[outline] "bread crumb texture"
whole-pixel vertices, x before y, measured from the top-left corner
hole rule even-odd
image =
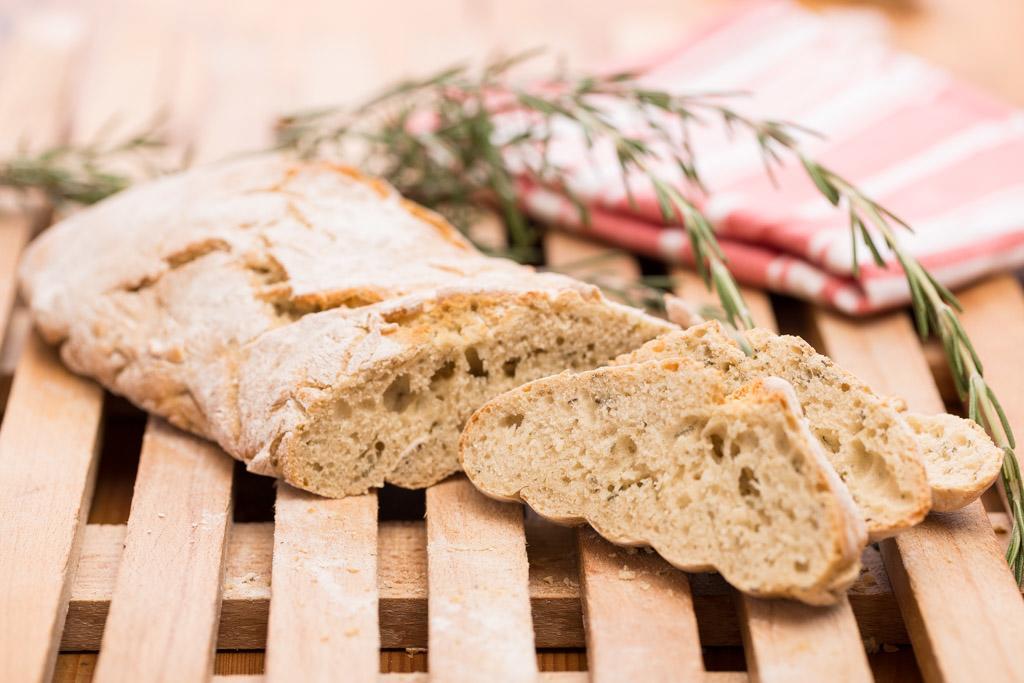
[[[777,378],[756,379],[732,389],[717,369],[667,360],[655,360],[541,379],[493,399],[472,416],[460,442],[463,467],[477,488],[499,499],[527,501],[540,515],[565,523],[589,522],[600,534],[616,544],[650,545],[672,564],[687,571],[719,571],[732,585],[752,595],[796,598],[814,604],[832,604],[859,573],[859,557],[867,539],[864,521],[802,415],[791,385]],[[617,575],[621,580],[636,580],[636,574],[624,565]]]
[[[731,389],[759,377],[776,376],[790,383],[815,434],[864,515],[873,539],[891,535],[920,521],[930,508],[931,495],[915,441],[908,427],[889,403],[874,395],[868,387],[797,337],[781,336],[765,330],[755,330],[747,334],[754,354],[748,358],[719,323],[713,321],[676,333],[670,333],[617,360],[621,364],[656,358],[670,357],[683,363],[716,370]]]
[[[255,472],[280,476],[295,486],[329,496],[356,494],[389,481],[409,488],[426,486],[457,470],[456,444],[463,422],[488,398],[533,379],[562,370],[594,368],[672,328],[669,324],[608,301],[592,286],[480,254],[442,218],[403,199],[384,183],[344,167],[269,155],[201,168],[136,186],[55,225],[29,246],[20,268],[21,287],[41,334],[59,347],[65,364],[178,426],[214,440]]]
[[[932,506],[937,510],[955,510],[978,498],[996,477],[1002,462],[1002,453],[976,424],[955,416],[906,413],[904,402],[876,395],[866,384],[819,353],[802,339],[757,329],[747,333],[754,353],[748,358],[718,322],[712,321],[683,331],[671,332],[618,359],[613,364],[626,364],[667,357],[691,366],[717,369],[730,389],[760,377],[777,376],[792,384],[812,430],[865,517],[873,540],[890,536],[920,521]]]

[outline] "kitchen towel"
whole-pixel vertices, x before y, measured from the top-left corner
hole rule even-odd
[[[741,92],[749,94],[720,100],[755,118],[793,121],[823,134],[822,138],[806,136],[803,148],[912,226],[914,233],[899,229],[899,239],[945,286],[956,287],[991,272],[1024,265],[1024,114],[918,58],[895,50],[887,42],[883,20],[852,10],[819,14],[779,0],[755,0],[736,4],[673,47],[642,63],[642,81],[673,92]],[[714,225],[731,269],[740,282],[830,305],[849,314],[863,314],[908,303],[910,296],[902,271],[890,256],[885,267],[876,266],[863,242],[859,243],[860,271],[854,275],[848,215],[827,202],[794,159],[768,177],[755,141],[739,128],[730,134],[712,115],[692,131],[692,142],[708,192],[688,191]],[[599,145],[590,150],[572,123],[559,123],[550,154],[562,167],[571,169],[568,187],[591,207],[589,224],[580,222],[578,209],[562,192],[523,179],[524,203],[531,215],[629,250],[675,263],[691,262],[688,239],[681,228],[664,224],[651,186],[633,179],[634,203],[628,200],[613,149]]]

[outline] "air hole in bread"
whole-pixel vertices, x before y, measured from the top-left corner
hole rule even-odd
[[[758,487],[759,482],[756,476],[749,467],[742,467],[738,481],[739,491],[742,496],[756,497],[760,497],[760,491]]]
[[[520,426],[524,419],[524,414],[511,414],[505,416],[501,421],[502,426],[510,428],[516,428]]]
[[[830,452],[834,454],[839,452],[841,444],[838,432],[834,429],[816,429],[816,434],[821,442]]]
[[[515,377],[518,364],[520,359],[517,357],[511,357],[502,364],[503,371],[506,377],[513,378]]]
[[[625,457],[633,455],[637,452],[637,446],[634,440],[629,435],[620,435],[612,447],[611,454],[618,457]]]
[[[391,412],[398,413],[404,412],[414,400],[415,396],[411,391],[409,376],[404,374],[395,378],[386,389],[383,395],[383,404],[385,408]]]
[[[486,369],[477,349],[473,346],[468,346],[464,352],[465,358],[469,367],[469,373],[475,377],[487,377],[489,374]]]
[[[680,422],[675,428],[673,434],[674,439],[678,439],[687,437],[695,432],[702,431],[707,422],[707,418],[699,415],[689,415],[682,418]]]
[[[848,465],[850,470],[857,476],[866,476],[878,461],[874,454],[868,452],[862,440],[858,438],[850,441]]]
[[[436,393],[444,381],[453,377],[455,370],[455,365],[454,361],[449,361],[438,367],[431,377],[429,383],[431,391]]]
[[[724,444],[723,437],[717,433],[711,433],[709,437],[712,449],[712,454],[715,462],[721,462],[724,457]]]

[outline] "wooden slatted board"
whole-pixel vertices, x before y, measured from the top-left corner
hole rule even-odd
[[[649,681],[1021,680],[1014,658],[1024,640],[1024,603],[1001,558],[1007,523],[997,495],[956,514],[931,515],[925,524],[864,553],[864,571],[845,601],[828,610],[737,595],[715,575],[687,575],[642,549],[616,548],[589,531],[557,528],[514,506],[485,499],[461,476],[418,494],[385,491],[339,501],[326,500],[243,473],[215,447],[146,417],[65,370],[53,351],[31,332],[15,299],[15,271],[20,252],[47,211],[37,199],[16,206],[0,195],[0,406],[0,615],[0,680],[210,680],[245,683],[267,680],[444,680]],[[83,8],[65,1],[11,7],[0,43],[0,152],[11,153],[22,134],[37,145],[87,140],[112,123],[121,131],[137,128],[165,108],[173,145],[160,162],[211,161],[267,142],[275,112],[334,100],[337,91],[364,91],[392,72],[372,31],[394,8],[376,7],[360,20],[340,3],[311,0],[303,11],[279,12],[270,0],[208,3],[207,14],[182,12],[169,0],[95,0]],[[816,308],[745,292],[760,324],[804,336],[883,392],[902,395],[918,410],[943,410],[933,368],[903,312],[855,323]],[[1024,369],[1014,358],[1024,342],[1024,290],[1006,275],[965,290],[965,320],[1017,432],[1024,433]],[[410,36],[408,50],[438,64],[489,44],[508,27],[530,25],[508,5],[465,19],[483,26],[476,34],[452,29],[432,10],[403,7],[401,21],[453,40]],[[589,259],[589,269],[625,283],[642,275],[640,262],[606,249],[554,232],[543,241],[548,264],[565,267]],[[565,45],[600,56],[604,46],[587,40],[603,26],[590,14],[564,22]],[[692,274],[676,271],[679,294],[698,303],[709,296]],[[630,45],[638,27],[616,26],[610,44]],[[695,0],[671,10],[684,20],[704,7]],[[327,29],[362,20],[343,42]]]

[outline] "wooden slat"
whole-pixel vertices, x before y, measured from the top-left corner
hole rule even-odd
[[[220,588],[231,503],[232,461],[210,443],[180,432],[157,418],[150,418],[142,449],[123,555],[118,572],[96,672],[96,681],[205,681],[212,673],[214,643],[221,599]]]
[[[923,675],[930,681],[1019,680],[1020,668],[1017,660],[1024,637],[1024,603],[1003,558],[998,544],[980,501],[954,513],[933,513],[920,525],[880,544],[883,557]],[[812,314],[826,354],[884,394],[903,396],[914,411],[937,412],[944,408],[909,319],[902,312],[855,322],[816,308]]]
[[[983,363],[986,379],[998,397],[1016,437],[1024,445],[1024,390],[1024,363],[1020,362],[1019,355],[1024,347],[1024,292],[1019,281],[1011,274],[994,277],[965,291],[962,296],[963,312],[962,321]]]
[[[381,522],[378,535],[378,583],[380,598],[381,647],[386,648],[427,647],[427,581],[426,534],[424,521],[406,522]],[[259,649],[265,645],[271,586],[273,523],[240,523],[233,526],[228,543],[218,647],[226,649]],[[547,524],[535,524],[529,532],[530,594],[536,643],[538,648],[578,648],[586,645],[582,625],[577,563],[571,549],[573,531]],[[126,526],[89,524],[84,532],[80,562],[72,587],[70,607],[61,648],[65,650],[98,650],[123,548]],[[862,637],[880,643],[905,644],[909,641],[878,552],[869,546],[861,560],[869,571],[861,576],[850,591],[849,600],[859,623]],[[715,574],[692,576],[691,591],[703,646],[736,646],[742,643],[730,588]],[[991,513],[992,522],[1005,528],[1006,518],[1002,513]]]
[[[429,602],[428,607],[429,629],[428,660],[432,677],[445,681],[533,681],[537,674],[528,585],[528,566],[523,525],[523,507],[517,504],[498,502],[483,496],[460,474],[429,488],[426,497]]]
[[[68,598],[96,468],[96,450],[102,395],[96,387],[64,371],[52,351],[33,335],[19,359],[0,434],[0,538],[4,539],[0,567],[0,680],[43,681],[51,676],[68,607]],[[56,143],[64,121],[67,77],[82,38],[82,27],[66,15],[27,11],[14,17],[12,32],[7,35],[0,58],[3,71],[0,90],[0,150],[6,156],[25,143],[34,151]],[[0,335],[6,331],[15,290],[15,267],[32,228],[33,218],[24,214],[0,216]],[[3,195],[4,205],[10,207],[10,195]]]
[[[688,577],[657,557],[641,552],[631,554],[617,549],[585,528],[578,532],[589,667],[594,681],[636,680],[665,681],[701,680],[704,676],[697,622],[694,613]],[[552,266],[588,262],[605,277],[627,282],[640,276],[640,269],[634,258],[620,253],[596,260],[607,248],[561,233],[552,232],[545,235],[544,244],[547,263]],[[573,273],[581,277],[587,268]]]
[[[670,568],[659,556],[644,550],[616,548],[587,527],[578,533],[589,663],[595,681],[641,680],[633,677],[642,673],[642,681],[700,681],[705,676],[689,582],[685,573]]]
[[[818,681],[830,679],[849,681],[872,681],[872,676],[857,624],[849,600],[844,596],[838,604],[827,608],[804,605],[794,601],[764,600],[738,594],[741,616],[741,626],[748,669],[752,681]],[[689,271],[673,271],[677,294],[699,304],[716,304],[714,294],[710,293],[698,276]],[[744,287],[742,292],[757,325],[778,331],[777,324],[769,297],[764,292]]]
[[[53,351],[33,334],[19,362],[0,434],[0,538],[4,539],[0,559],[0,673],[0,680],[21,681],[42,681],[50,678],[67,610],[70,581],[77,565],[79,543],[92,492],[103,393],[96,386],[64,370]]]
[[[231,519],[233,462],[215,446],[178,431],[153,417],[147,424],[125,540],[126,547],[115,584],[96,674],[97,681],[139,680],[200,681],[211,676],[220,607],[225,544]],[[136,133],[167,111],[175,96],[179,26],[175,21],[171,3],[151,2],[144,9],[114,0],[89,7],[96,29],[73,96],[72,138],[87,143],[102,134],[117,138]],[[173,143],[166,149],[165,161],[172,160],[181,147]]]
[[[378,616],[377,559],[377,497],[375,493],[336,500],[324,499],[279,483],[275,517],[272,596],[267,647],[267,681],[333,681],[343,672],[347,681],[374,681],[378,675],[380,639]]]
[[[743,595],[739,599],[742,617],[741,626],[749,674],[752,681],[803,681],[812,682],[826,680],[873,681],[859,630],[848,600],[845,595],[838,604],[828,607],[814,607],[787,600],[764,600]]]

